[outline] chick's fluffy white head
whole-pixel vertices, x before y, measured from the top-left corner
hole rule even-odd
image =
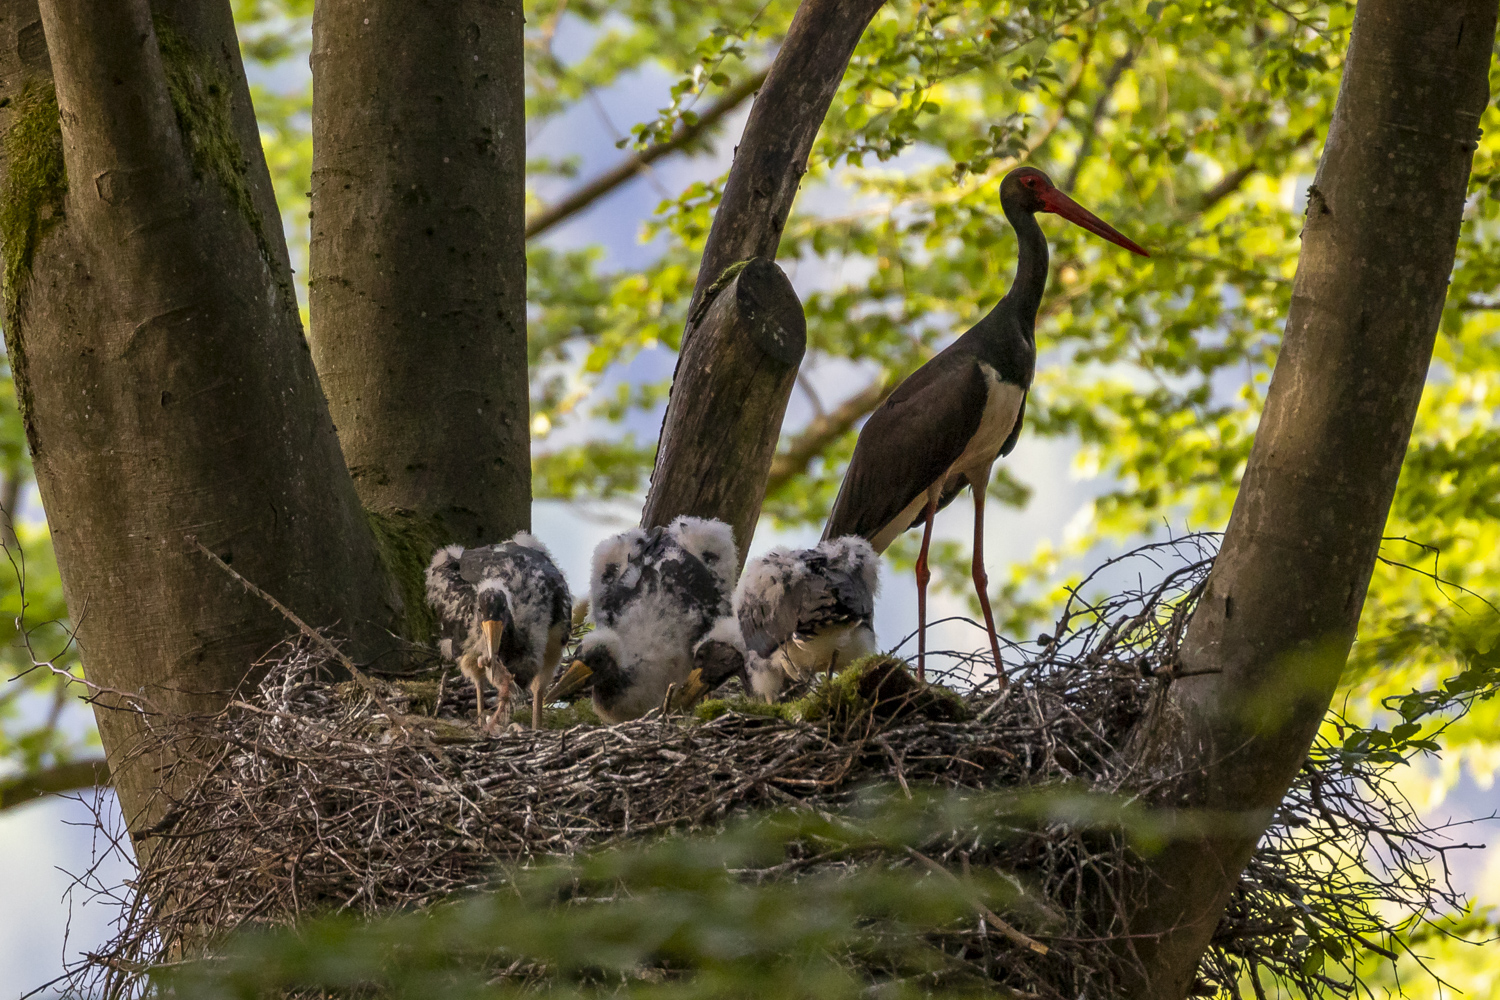
[[[872,595],[879,594],[879,557],[870,542],[855,534],[818,543],[817,549],[826,555],[832,565],[858,577]]]
[[[605,578],[614,579],[626,571],[632,556],[640,551],[644,544],[645,532],[638,527],[629,529],[605,539],[596,546],[591,559],[590,594],[593,598],[603,586]],[[626,587],[633,586],[633,581],[625,581]]]
[[[612,656],[617,664],[623,664],[625,660],[625,648],[622,639],[613,629],[602,627],[593,630],[583,638],[579,647],[578,658],[581,658],[590,651],[601,647]]]
[[[733,591],[739,572],[738,552],[731,527],[722,521],[685,516],[676,517],[667,530],[682,547],[704,562],[720,582],[722,593],[727,595]]]

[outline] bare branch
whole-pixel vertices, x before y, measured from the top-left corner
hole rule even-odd
[[[887,374],[877,377],[871,384],[827,413],[815,416],[799,434],[791,438],[786,449],[776,454],[771,465],[767,483],[767,495],[773,494],[795,476],[805,473],[809,464],[856,423],[880,405],[900,381]]]
[[[1113,62],[1106,74],[1101,92],[1096,101],[1089,120],[1083,132],[1079,147],[1064,186],[1064,190],[1072,190],[1078,182],[1080,173],[1090,154],[1092,146],[1097,136],[1097,130],[1108,109],[1108,105],[1123,74],[1133,65],[1138,53],[1138,48],[1132,48]]]
[[[108,762],[102,757],[93,757],[59,764],[50,767],[12,777],[0,782],[0,812],[47,795],[54,795],[107,785],[110,779]]]
[[[529,240],[542,234],[581,211],[634,177],[655,161],[692,145],[760,88],[768,75],[764,69],[732,86],[691,125],[681,125],[669,140],[657,143],[641,151],[528,220],[524,236]]]
[[[748,120],[708,238],[688,314],[693,316],[699,303],[730,264],[758,256],[773,260],[813,144],[859,39],[885,0],[802,0]]]
[[[1252,161],[1228,173],[1217,183],[1200,197],[1197,207],[1197,213],[1206,212],[1220,201],[1236,192],[1244,183],[1260,169],[1260,161],[1264,159],[1265,150],[1259,150]],[[1303,148],[1311,143],[1316,135],[1316,131],[1309,127],[1290,146],[1276,151],[1280,156]]]

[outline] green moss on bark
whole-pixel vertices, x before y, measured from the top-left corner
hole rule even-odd
[[[404,605],[403,622],[404,637],[414,642],[427,643],[433,639],[437,625],[436,614],[426,601],[425,572],[434,551],[448,540],[437,518],[425,519],[410,511],[402,510],[379,511],[367,510],[366,515],[373,533],[381,559],[397,586]]]
[[[13,102],[14,118],[3,139],[7,170],[3,200],[0,204],[0,248],[3,252],[4,318],[8,338],[15,337],[20,306],[36,249],[42,240],[62,219],[63,199],[67,189],[58,107],[54,89],[49,82],[27,81]]]
[[[270,251],[263,220],[255,205],[249,182],[249,165],[234,127],[231,88],[227,75],[211,56],[200,51],[159,16],[154,23],[169,96],[196,174],[201,179],[211,177],[221,186],[234,208],[251,228],[268,263],[274,259]]]

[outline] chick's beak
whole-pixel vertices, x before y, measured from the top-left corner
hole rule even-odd
[[[493,660],[498,654],[504,628],[504,622],[492,620],[481,621],[481,627],[488,659]]]
[[[565,701],[584,687],[592,677],[592,670],[580,660],[574,660],[565,672],[553,685],[545,697],[547,702]]]
[[[703,671],[696,667],[689,675],[678,692],[674,696],[670,707],[672,711],[684,712],[690,710],[708,693],[709,687],[707,683],[703,678]]]

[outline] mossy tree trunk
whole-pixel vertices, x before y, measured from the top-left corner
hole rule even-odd
[[[343,461],[300,327],[280,223],[258,144],[227,0],[163,0],[156,9],[137,0],[0,0],[0,122],[6,342],[39,485],[88,679],[110,691],[141,694],[163,709],[182,712],[217,711],[259,656],[290,631],[284,620],[186,545],[190,533],[314,624],[338,627],[363,659],[387,649],[398,605]],[[131,758],[143,721],[106,694],[95,711],[129,829],[139,834],[163,809],[157,757]]]
[[[523,15],[520,0],[320,0],[314,11],[312,64],[314,83],[310,307],[313,354],[360,499],[391,530],[444,542],[489,543],[530,525],[529,407],[525,316]]]
[[[1143,975],[1126,995],[1154,1000],[1184,998],[1233,886],[1301,764],[1327,711],[1356,630],[1427,374],[1455,255],[1496,30],[1497,0],[1360,0],[1334,117],[1309,203],[1286,335],[1243,481],[1218,559],[1186,635],[1179,671],[1142,730],[1141,748],[1172,788],[1163,804],[1211,810],[1225,820],[1212,833],[1171,842],[1156,857],[1130,930]]]
[[[713,296],[741,292],[734,269],[757,257],[772,265],[815,140],[861,36],[885,0],[802,0],[747,120],[704,251],[697,277],[642,521],[643,526],[663,525],[684,512],[733,524],[742,560],[749,549],[784,416],[802,354],[805,321],[795,351],[766,351],[754,342],[754,324],[739,323],[735,307],[711,309]],[[691,342],[698,337],[711,342],[721,364]],[[732,453],[721,446],[724,437],[737,443]],[[741,398],[753,401],[753,413],[740,408]],[[713,427],[724,428],[723,438],[714,438]]]

